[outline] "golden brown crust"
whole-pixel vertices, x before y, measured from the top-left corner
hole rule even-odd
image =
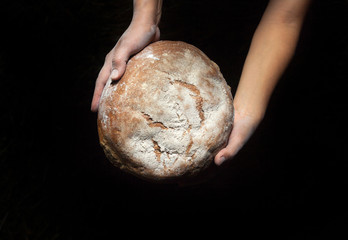
[[[98,120],[98,127],[99,139],[107,157],[114,165],[137,176],[149,179],[168,179],[195,175],[210,165],[216,153],[226,145],[232,127],[233,113],[232,96],[229,87],[220,72],[219,67],[206,56],[202,51],[191,45],[183,42],[165,41],[158,41],[150,45],[129,60],[126,70],[121,80],[115,84],[109,80],[104,89],[99,107]]]

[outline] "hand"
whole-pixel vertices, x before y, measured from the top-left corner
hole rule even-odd
[[[91,105],[91,111],[96,112],[98,108],[100,98],[105,85],[109,77],[114,81],[119,80],[124,73],[126,68],[126,64],[130,56],[140,51],[151,42],[158,41],[160,36],[160,32],[158,27],[155,25],[138,24],[133,22],[121,37],[115,46],[106,56],[104,64],[102,68],[99,73],[98,77],[96,81],[94,93]]]
[[[260,118],[251,114],[242,113],[236,109],[235,110],[234,123],[232,131],[229,138],[228,145],[219,152],[215,157],[214,161],[216,165],[220,165],[227,160],[229,160],[234,157],[247,141],[254,132],[261,120]]]
[[[221,165],[225,160],[230,159],[237,154],[253,133],[264,115],[270,98],[276,84],[279,79],[288,65],[295,51],[301,29],[306,13],[311,1],[309,0],[285,0],[283,1],[271,0],[268,5],[254,34],[243,69],[234,100],[235,112],[235,119],[233,129],[229,138],[228,145],[217,154],[214,160],[217,165]]]

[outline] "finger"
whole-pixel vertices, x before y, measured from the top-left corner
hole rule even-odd
[[[101,70],[96,81],[93,97],[91,105],[91,111],[96,112],[98,109],[100,98],[103,90],[108,79],[110,72],[109,68],[104,65],[104,66]]]
[[[160,30],[157,26],[154,38],[152,41],[153,42],[159,41],[160,39]]]
[[[237,154],[244,144],[246,140],[247,139],[245,139],[241,137],[234,137],[232,136],[227,146],[221,150],[220,151],[215,157],[214,161],[216,165],[220,165],[227,160],[231,159],[232,158]]]
[[[112,71],[110,76],[113,81],[115,81],[120,79],[124,73],[126,68],[126,64],[128,60],[131,53],[126,49],[125,48],[121,49],[122,48],[116,48],[115,51],[114,56],[112,60]]]

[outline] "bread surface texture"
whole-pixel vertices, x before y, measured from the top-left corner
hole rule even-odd
[[[197,48],[189,44],[178,41],[159,41],[149,45],[129,60],[124,74],[118,82],[113,82],[109,79],[102,93],[98,113],[98,130],[100,143],[107,157],[113,164],[121,169],[143,178],[155,180],[179,178],[187,176],[194,176],[211,165],[217,152],[225,146],[232,128],[233,120],[233,107],[231,91],[220,71],[219,67]]]

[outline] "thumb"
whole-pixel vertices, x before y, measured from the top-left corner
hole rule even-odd
[[[126,68],[126,64],[129,58],[129,56],[130,54],[126,51],[125,50],[121,51],[119,49],[119,51],[115,49],[115,52],[112,61],[112,69],[111,74],[110,76],[113,81],[119,80],[122,76],[124,73]]]
[[[215,164],[219,166],[220,165],[227,160],[232,158],[237,154],[244,144],[246,140],[238,136],[234,137],[235,136],[231,136],[229,141],[228,145],[224,148],[216,155],[214,160]]]

